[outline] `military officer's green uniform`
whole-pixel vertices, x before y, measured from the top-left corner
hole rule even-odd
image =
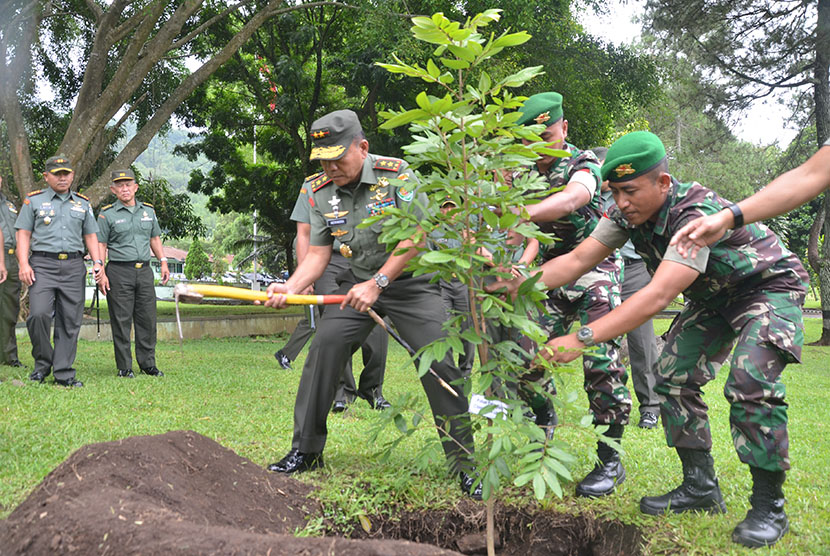
[[[324,172],[311,177],[303,184],[310,192],[311,246],[330,246],[339,238],[342,255],[350,260],[350,268],[339,276],[339,293],[346,294],[356,283],[371,280],[391,255],[379,240],[382,223],[377,222],[366,228],[357,227],[369,216],[381,214],[389,207],[408,208],[414,204],[416,180],[403,160],[369,153],[363,161],[362,172],[357,182],[339,187]],[[321,453],[327,440],[326,418],[346,361],[365,340],[376,324],[371,317],[348,306],[343,310],[326,310],[321,319],[300,379],[294,415],[295,427],[293,449],[305,454]],[[441,327],[446,318],[437,283],[431,283],[428,275],[416,277],[405,273],[384,287],[373,307],[377,313],[390,318],[403,338],[416,350],[446,334]],[[473,440],[468,411],[468,402],[460,384],[462,376],[449,353],[431,366],[443,380],[453,384],[458,396],[451,396],[429,372],[421,380],[442,438],[445,452],[455,470],[469,470],[467,452],[473,451]],[[331,145],[341,132],[342,121],[352,121],[359,128],[356,116],[352,111],[337,111],[316,121],[311,131],[316,143],[311,159],[336,159],[317,152],[347,148],[355,134],[349,134],[346,146]],[[268,469],[285,472],[290,453],[283,461],[272,465]],[[470,483],[464,484],[462,476],[462,487],[469,491]],[[425,203],[425,195],[418,198]]]
[[[15,224],[16,229],[31,231],[31,252],[29,263],[35,274],[35,281],[29,289],[30,312],[26,322],[32,345],[32,354],[35,362],[31,378],[41,380],[52,372],[57,382],[74,384],[75,370],[72,366],[76,356],[77,342],[83,315],[86,269],[83,259],[85,249],[83,236],[97,233],[98,229],[88,198],[76,192],[70,191],[60,194],[51,188],[31,192],[24,201]],[[56,172],[62,169],[55,165],[66,159],[53,157],[47,163],[47,170]],[[49,339],[54,317],[54,347]],[[65,166],[72,171],[67,160]]]
[[[8,277],[0,286],[0,364],[20,366],[15,331],[15,327],[20,307],[19,307],[21,284],[18,274],[18,265],[15,253],[16,242],[15,233],[15,224],[18,214],[17,207],[0,192],[0,226],[3,234],[5,263],[8,273]]]
[[[153,273],[149,263],[151,255],[150,240],[161,235],[161,231],[153,205],[136,200],[134,206],[126,206],[119,200],[101,209],[98,220],[98,240],[107,246],[108,258],[106,273],[110,286],[107,297],[116,363],[120,376],[131,376],[132,360],[130,341],[130,332],[133,322],[135,326],[135,345],[136,361],[143,372],[156,376],[160,374],[156,367],[155,354],[157,332],[156,298]]]

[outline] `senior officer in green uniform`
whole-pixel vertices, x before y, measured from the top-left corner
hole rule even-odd
[[[542,124],[546,127],[539,136],[552,147],[568,151],[570,156],[561,158],[545,155],[536,161],[536,168],[552,186],[560,189],[538,203],[525,207],[530,218],[541,230],[554,236],[554,243],[542,249],[542,259],[546,261],[570,251],[589,235],[600,220],[603,211],[599,162],[593,151],[583,151],[567,142],[568,122],[564,117],[562,96],[554,91],[531,96],[522,107],[518,125]],[[541,322],[551,338],[564,334],[575,320],[585,325],[603,316],[620,304],[620,266],[616,251],[612,252],[583,274],[549,292],[545,305],[548,313]],[[627,373],[620,357],[619,338],[611,337],[598,343],[596,348],[583,356],[584,389],[587,395],[594,425],[609,425],[606,436],[622,441],[624,427],[629,421],[631,401],[626,385]],[[598,464],[576,485],[576,495],[587,497],[598,497],[610,494],[625,478],[625,471],[618,452],[603,442],[597,444]],[[537,424],[546,426],[549,434],[557,422],[551,406],[539,408],[539,400],[531,400]]]
[[[798,259],[786,249],[772,231],[762,224],[739,226],[710,247],[701,248],[694,257],[684,258],[670,242],[674,233],[690,221],[734,206],[698,183],[679,183],[668,172],[665,148],[654,134],[640,131],[625,135],[610,147],[602,171],[617,201],[590,236],[573,251],[544,264],[542,280],[550,288],[576,277],[629,239],[653,275],[652,281],[609,314],[574,333],[551,340],[543,356],[561,362],[573,360],[585,346],[630,331],[661,311],[681,292],[688,302],[671,326],[657,365],[657,390],[667,443],[675,447],[683,466],[683,484],[663,495],[642,497],[640,511],[654,515],[668,512],[705,511],[716,513],[726,511],[710,454],[712,440],[701,388],[712,379],[735,347],[723,392],[730,403],[730,423],[734,445],[740,460],[749,466],[753,481],[750,512],[732,533],[733,541],[750,547],[771,546],[788,531],[782,488],[789,462],[785,387],[780,377],[786,365],[800,360],[803,337],[802,307],[808,278]]]
[[[103,268],[96,234],[98,229],[89,201],[85,196],[69,190],[75,175],[71,163],[65,156],[59,155],[47,159],[43,176],[50,188],[30,193],[24,201],[16,222],[17,254],[20,280],[29,286],[30,314],[26,320],[35,364],[29,379],[40,383],[53,371],[56,384],[72,387],[80,387],[84,384],[75,378],[75,370],[72,366],[76,357],[77,341],[83,314],[86,268],[83,261],[83,249],[85,244],[93,261],[93,271],[96,282],[101,278]],[[50,330],[54,318],[54,348],[50,340]]]
[[[170,276],[167,261],[163,254],[159,225],[153,206],[135,199],[135,195],[138,188],[133,172],[129,169],[112,172],[110,189],[117,198],[116,202],[101,209],[98,222],[99,227],[98,238],[102,251],[107,251],[108,262],[99,287],[107,296],[118,377],[134,378],[130,340],[130,331],[134,322],[135,328],[136,359],[142,373],[159,377],[164,375],[156,366],[155,354],[156,338],[156,299],[153,273],[149,263],[151,250],[161,263],[161,283],[165,284]]]
[[[303,370],[295,405],[295,431],[290,452],[280,461],[267,467],[272,471],[290,473],[314,469],[323,466],[322,453],[326,440],[326,418],[347,358],[363,343],[376,323],[365,312],[370,308],[390,317],[404,339],[416,350],[445,335],[441,327],[446,317],[437,284],[430,283],[429,276],[414,277],[402,272],[408,261],[417,254],[412,240],[402,240],[391,255],[378,239],[382,227],[380,221],[365,229],[357,227],[366,217],[383,213],[387,207],[408,208],[415,196],[415,180],[403,160],[371,154],[356,114],[349,110],[338,110],[316,120],[310,129],[314,144],[310,160],[320,160],[324,171],[308,180],[304,185],[311,190],[311,234],[308,254],[287,283],[269,285],[267,306],[282,307],[286,303],[283,294],[300,293],[323,274],[330,259],[334,238],[341,242],[341,253],[350,260],[350,269],[339,276],[339,292],[347,295],[340,309],[330,308],[324,312]],[[450,395],[431,374],[425,374],[421,379],[453,471],[460,474],[462,491],[480,498],[480,485],[474,490],[470,455],[474,448],[466,398],[459,383],[462,377],[449,352],[443,360],[434,363],[432,367],[443,380],[452,384],[458,396]]]
[[[20,299],[21,283],[18,274],[18,264],[14,255],[16,246],[15,224],[18,214],[18,208],[0,191],[0,228],[3,238],[3,254],[5,258],[5,264],[8,275],[6,280],[0,284],[0,364],[16,367],[23,367],[19,360],[15,331],[15,327],[20,308]],[[0,185],[2,185],[2,178],[0,178]]]

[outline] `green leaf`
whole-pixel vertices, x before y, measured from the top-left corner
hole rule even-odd
[[[475,54],[468,49],[460,46],[454,45],[449,45],[448,48],[452,54],[453,54],[458,58],[467,62],[470,63],[474,62],[475,58]]]
[[[542,476],[537,474],[533,478],[533,485],[534,495],[537,500],[541,500],[545,497],[546,491],[546,485],[544,480]]]
[[[502,48],[515,46],[526,43],[532,36],[525,31],[515,33],[502,35],[493,42],[493,46]]]
[[[492,84],[490,76],[487,72],[482,72],[479,78],[478,88],[481,92],[485,92],[489,90]]]
[[[396,414],[394,417],[394,421],[395,425],[401,433],[406,434],[408,430],[407,423],[405,417],[401,414]]]
[[[457,60],[446,58],[440,58],[441,63],[447,67],[458,70],[470,68],[470,63],[462,60]]]
[[[429,75],[437,79],[438,79],[440,74],[440,70],[430,57],[427,61],[427,71]]]
[[[390,118],[380,126],[383,129],[391,129],[408,124],[415,120],[429,116],[424,110],[409,110],[407,111],[396,115]]]
[[[447,263],[453,261],[457,257],[453,253],[449,253],[442,251],[427,251],[420,256],[422,262],[433,264],[442,264]]]

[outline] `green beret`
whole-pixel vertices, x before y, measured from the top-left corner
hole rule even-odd
[[[554,92],[546,92],[537,94],[529,97],[520,110],[522,115],[517,122],[518,125],[537,124],[551,125],[563,117],[562,102],[563,98],[561,94]]]
[[[645,131],[636,131],[623,136],[612,144],[607,153],[601,171],[603,181],[622,182],[636,178],[652,170],[666,158],[666,151],[661,141],[655,134]]]

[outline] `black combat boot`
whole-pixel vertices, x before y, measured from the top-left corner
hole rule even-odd
[[[720,491],[714,468],[713,459],[709,451],[683,448],[677,448],[677,452],[681,460],[683,468],[683,481],[681,485],[661,496],[643,497],[640,502],[640,512],[651,515],[659,515],[668,512],[680,513],[688,511],[705,511],[711,513],[721,513],[727,510]]]
[[[625,470],[621,462],[619,453],[608,445],[600,441],[597,448],[597,454],[600,461],[595,466],[593,470],[581,481],[577,485],[575,491],[576,496],[595,498],[611,494],[615,489],[616,485],[622,483],[626,478]],[[623,433],[623,425],[613,424],[606,433],[607,437],[620,441]]]
[[[755,548],[774,545],[788,530],[788,518],[784,511],[785,500],[782,489],[785,478],[785,471],[769,471],[759,468],[750,466],[753,482],[752,494],[750,498],[751,507],[743,521],[737,525],[732,534],[732,541],[751,548]]]
[[[550,400],[545,400],[544,404],[533,410],[535,424],[544,430],[547,440],[552,440],[554,437],[554,432],[558,422],[558,418],[554,406]]]

